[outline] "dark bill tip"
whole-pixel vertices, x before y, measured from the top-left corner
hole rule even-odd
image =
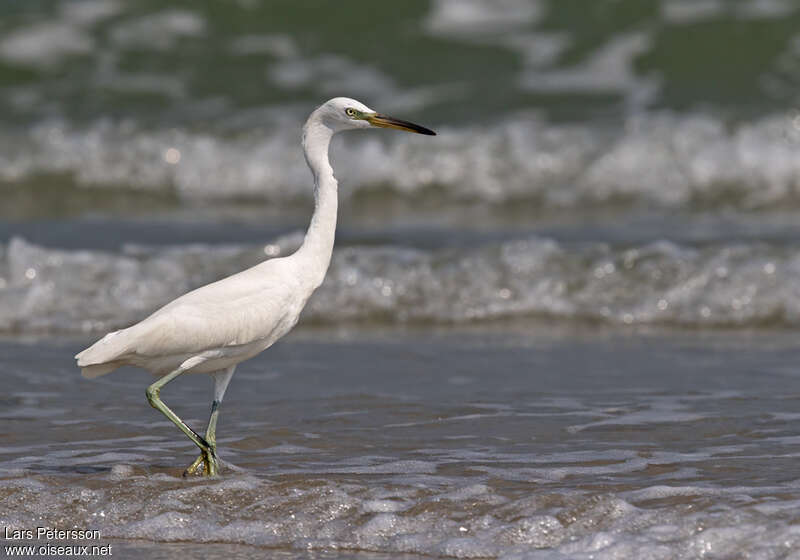
[[[374,126],[385,128],[391,128],[427,135],[435,136],[436,132],[420,125],[385,115],[380,114],[376,114],[366,119]]]

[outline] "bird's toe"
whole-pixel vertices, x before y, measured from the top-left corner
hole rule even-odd
[[[189,467],[187,467],[183,473],[183,477],[195,476],[199,474],[205,474],[205,463],[203,455],[201,453]]]

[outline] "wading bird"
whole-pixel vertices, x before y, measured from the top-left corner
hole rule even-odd
[[[303,127],[302,146],[314,179],[315,209],[302,246],[290,256],[268,260],[236,274],[194,290],[174,300],[131,327],[110,333],[75,357],[84,377],[95,378],[125,365],[140,367],[160,378],[145,390],[149,403],[167,417],[199,447],[201,454],[185,471],[184,476],[201,472],[214,476],[219,470],[215,434],[219,407],[237,364],[260,353],[292,329],[311,294],[323,281],[331,259],[337,218],[337,184],[328,156],[330,140],[335,133],[350,129],[389,128],[429,135],[436,133],[421,126],[377,113],[356,100],[340,97],[330,100],[314,110]],[[159,397],[164,386],[184,373],[208,373],[214,378],[214,396],[205,437],[201,436],[180,419]]]

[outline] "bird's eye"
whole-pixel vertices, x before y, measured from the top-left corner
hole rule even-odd
[[[352,117],[356,116],[356,111],[352,108],[347,108],[346,111],[345,111],[348,116]]]

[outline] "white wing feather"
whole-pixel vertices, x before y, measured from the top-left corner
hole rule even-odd
[[[142,321],[128,328],[110,333],[75,357],[85,377],[97,377],[126,364],[140,365],[146,358],[176,355],[189,355],[214,349],[245,345],[270,337],[277,327],[289,321],[293,324],[308,297],[289,259],[273,259],[221,280],[196,289],[172,301]]]

